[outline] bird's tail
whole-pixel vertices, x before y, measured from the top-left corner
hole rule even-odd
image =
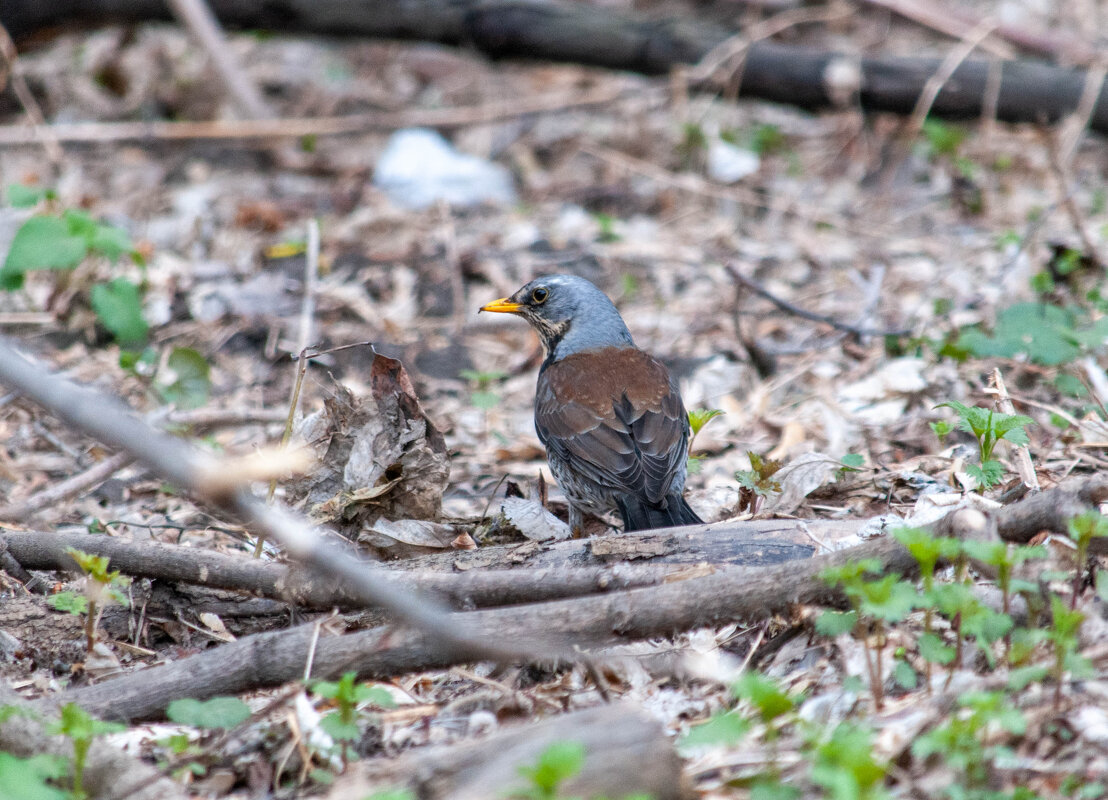
[[[654,505],[636,497],[626,497],[617,501],[625,532],[694,524],[699,524],[703,522],[680,494],[673,494],[666,498],[663,505]]]

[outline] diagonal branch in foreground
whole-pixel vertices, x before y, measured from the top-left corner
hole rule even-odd
[[[468,659],[507,661],[555,655],[534,636],[528,643],[515,638],[515,646],[504,646],[500,635],[479,634],[467,628],[469,624],[435,600],[382,579],[380,570],[358,560],[350,550],[326,539],[287,511],[266,506],[241,485],[228,485],[222,478],[219,462],[177,438],[154,430],[122,403],[59,377],[24,357],[7,338],[0,338],[0,382],[36,401],[53,414],[104,443],[133,454],[136,459],[177,486],[239,519],[248,528],[282,545],[291,556],[317,572],[323,580],[342,579],[355,601],[382,609],[435,638],[440,645]]]

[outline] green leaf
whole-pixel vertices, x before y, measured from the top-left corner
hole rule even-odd
[[[165,364],[172,373],[172,382],[157,384],[155,388],[165,402],[174,404],[181,409],[198,408],[208,401],[211,389],[209,364],[200,353],[190,348],[178,347],[173,349]]]
[[[794,709],[794,702],[778,685],[775,681],[757,672],[747,672],[733,685],[732,690],[736,697],[747,700],[757,711],[763,722],[768,723],[780,716]]]
[[[986,489],[990,488],[1000,483],[1003,478],[1004,472],[1003,466],[1000,462],[993,460],[989,460],[979,466],[971,464],[966,465],[965,472],[976,481],[979,486]]]
[[[519,767],[520,774],[527,778],[538,788],[546,792],[546,796],[553,797],[560,784],[579,773],[584,763],[586,753],[584,745],[575,741],[561,741],[551,745],[540,754],[536,767]]]
[[[133,251],[133,245],[129,236],[124,230],[113,226],[99,224],[88,240],[88,248],[103,255],[115,263],[122,255]]]
[[[130,346],[144,343],[148,334],[148,325],[143,317],[141,294],[138,286],[125,278],[117,278],[106,284],[97,284],[92,287],[90,299],[92,307],[101,323],[121,345]]]
[[[1015,691],[1021,691],[1032,683],[1042,681],[1048,673],[1047,667],[1038,665],[1029,665],[1029,666],[1017,668],[1010,670],[1008,680],[1008,687]]]
[[[361,732],[356,723],[343,721],[341,713],[337,711],[325,715],[320,721],[320,727],[336,741],[356,741],[361,737]]]
[[[417,800],[416,796],[411,790],[404,788],[394,788],[377,791],[371,794],[361,800]]]
[[[801,796],[801,791],[798,787],[787,784],[778,779],[769,777],[759,777],[750,787],[750,800],[798,800]]]
[[[920,656],[928,662],[946,665],[952,662],[956,654],[955,647],[944,644],[941,638],[936,633],[924,633],[919,637],[918,646]]]
[[[72,235],[65,221],[53,216],[35,216],[25,221],[16,233],[0,273],[0,288],[10,290],[22,287],[24,274],[28,271],[42,269],[73,269],[82,261],[87,253],[87,243],[83,237]]]
[[[883,787],[887,769],[886,765],[876,760],[874,755],[871,731],[855,724],[843,722],[839,724],[833,732],[830,739],[816,747],[815,760],[811,774],[813,782],[827,789],[830,796],[836,800],[873,800],[888,797]]]
[[[918,675],[909,663],[902,660],[898,660],[895,665],[893,673],[894,679],[898,685],[905,689],[910,690],[915,688],[918,684]]]
[[[470,401],[473,406],[480,409],[487,409],[492,408],[499,404],[501,399],[499,395],[490,391],[473,391],[470,396]]]
[[[63,591],[47,597],[47,603],[56,610],[76,615],[85,614],[88,610],[88,601],[85,596],[71,591]]]
[[[865,463],[865,458],[863,455],[859,454],[848,453],[848,454],[843,455],[840,461],[844,468],[851,470],[857,470],[863,467]]]
[[[836,637],[851,632],[857,623],[857,613],[853,611],[847,612],[825,611],[815,620],[815,630],[823,636]]]
[[[71,797],[70,793],[49,785],[48,780],[62,778],[68,771],[67,759],[57,756],[41,754],[24,759],[0,750],[0,798],[15,800],[67,800]]]
[[[29,208],[35,206],[44,197],[46,193],[44,189],[32,187],[17,183],[15,184],[8,184],[6,193],[8,205],[17,208]]]
[[[49,732],[57,734],[61,734],[75,741],[88,741],[97,736],[126,730],[126,726],[120,723],[102,721],[91,716],[75,703],[69,703],[61,708],[60,719],[48,726]]]
[[[692,436],[696,436],[705,425],[714,418],[724,414],[723,410],[698,408],[687,411]]]
[[[733,746],[743,739],[752,726],[751,722],[747,719],[734,712],[716,713],[707,721],[692,728],[681,738],[680,745],[682,749],[709,746]]]
[[[170,703],[166,711],[167,718],[178,723],[206,729],[221,729],[231,728],[240,724],[250,717],[250,709],[243,701],[235,697],[215,697],[205,701],[200,701],[190,698],[179,699]]]

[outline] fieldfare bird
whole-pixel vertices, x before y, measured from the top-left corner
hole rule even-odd
[[[551,471],[570,502],[569,523],[575,535],[582,533],[583,513],[601,514],[618,510],[626,532],[702,522],[681,495],[686,481],[689,423],[676,382],[662,363],[635,346],[624,320],[608,297],[588,280],[572,275],[551,275],[535,279],[510,296],[482,306],[481,311],[519,314],[538,331],[546,355],[538,376],[535,406],[535,427],[546,450]]]

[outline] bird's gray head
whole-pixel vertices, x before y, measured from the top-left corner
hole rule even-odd
[[[537,331],[542,341],[548,361],[555,361],[578,352],[612,346],[633,346],[632,337],[619,313],[608,297],[592,283],[581,277],[570,275],[548,275],[534,279],[509,297],[497,300],[482,307],[482,311],[515,313],[527,320]]]

